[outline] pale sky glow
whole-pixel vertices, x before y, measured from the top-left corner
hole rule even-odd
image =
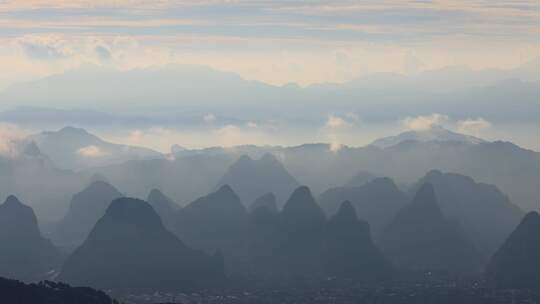
[[[372,72],[412,73],[452,65],[466,65],[476,69],[491,68],[510,68],[536,58],[540,52],[540,3],[535,1],[68,1],[0,1],[0,88],[19,82],[57,73],[86,64],[106,65],[122,69],[179,63],[207,65],[217,69],[235,72],[247,79],[254,79],[273,84],[298,83],[302,85],[323,82],[342,82]]]

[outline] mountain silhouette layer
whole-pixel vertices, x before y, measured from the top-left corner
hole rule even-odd
[[[486,274],[487,278],[496,288],[511,289],[535,289],[540,287],[540,273],[538,270],[540,266],[540,261],[538,258],[540,255],[540,215],[536,212],[530,212],[524,218],[494,255],[491,259],[486,269]]]
[[[6,200],[0,207],[0,276],[18,279],[28,281],[32,281],[46,278],[54,272],[61,262],[61,255],[55,246],[48,240],[42,237],[38,225],[37,220],[32,208],[22,204],[15,196],[9,196]]]
[[[424,184],[417,192],[412,202],[402,208],[384,232],[382,240],[383,249],[399,268],[411,271],[437,271],[453,273],[473,273],[479,270],[482,265],[482,258],[472,244],[467,238],[457,223],[447,220],[444,216],[437,202],[432,184]]]
[[[433,185],[437,198],[438,203],[445,217],[458,221],[464,232],[484,256],[489,257],[495,252],[522,219],[523,213],[518,207],[511,203],[507,195],[503,194],[496,186],[477,182],[467,176],[451,173],[443,173],[437,170],[431,170],[412,187],[411,194],[418,190],[423,184],[428,183]]]
[[[369,224],[358,219],[354,208],[349,201],[345,201],[341,205],[337,213],[328,220],[325,235],[324,262],[325,272],[328,276],[369,280],[389,278],[393,271],[390,262],[386,259],[381,251],[376,247],[371,238]]]
[[[175,233],[190,246],[203,250],[208,253],[212,253],[218,250],[223,254],[228,271],[242,271],[246,254],[245,247],[245,238],[248,213],[235,192],[227,184],[216,191],[194,201],[183,208],[178,212],[175,224]]]
[[[329,189],[321,194],[318,198],[319,203],[328,215],[333,215],[340,209],[340,204],[344,201],[350,201],[360,218],[369,223],[373,230],[374,237],[378,239],[383,230],[390,222],[401,208],[406,205],[407,199],[405,193],[401,192],[391,179],[387,178],[375,178],[375,179],[361,186],[353,187],[341,187]]]
[[[55,236],[55,240],[60,244],[67,247],[75,247],[79,245],[85,240],[89,233],[96,223],[103,215],[113,200],[123,196],[118,190],[108,183],[100,181],[93,182],[83,190],[73,196],[69,210],[59,224]]]
[[[245,155],[240,157],[228,170],[220,181],[219,185],[230,185],[238,194],[241,200],[245,204],[249,204],[261,196],[269,192],[274,193],[278,206],[282,206],[290,194],[299,184],[294,177],[292,177],[281,163],[272,154],[265,154],[260,159],[255,160]]]
[[[165,195],[158,189],[153,189],[148,196],[147,201],[161,218],[164,224],[171,232],[174,228],[174,224],[176,216],[176,213],[180,210],[180,206],[171,199]]]
[[[90,286],[100,288],[155,288],[159,289],[176,288],[190,288],[214,284],[224,279],[223,260],[219,255],[211,257],[188,247],[172,233],[165,229],[158,215],[148,203],[141,200],[128,198],[121,198],[113,201],[102,218],[96,224],[86,240],[67,260],[57,280],[69,282],[76,286]]]

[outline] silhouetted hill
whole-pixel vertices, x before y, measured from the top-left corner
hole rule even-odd
[[[41,236],[36,218],[32,208],[22,204],[15,196],[9,196],[5,202],[0,207],[0,276],[29,281],[37,280],[46,278],[54,273],[55,268],[59,266],[61,259],[59,252],[51,242]]]
[[[391,179],[387,178],[377,178],[362,186],[356,187],[342,187],[330,189],[321,194],[317,199],[328,216],[336,213],[340,207],[341,202],[346,201],[350,201],[356,210],[359,217],[368,222],[372,228],[374,237],[378,239],[383,229],[387,226],[397,213],[407,202],[407,198],[405,194],[400,191]]]
[[[126,198],[121,198],[113,201],[102,218],[97,223],[86,240],[67,260],[57,280],[69,282],[77,286],[92,286],[106,288],[150,288],[163,289],[174,288],[178,289],[187,288],[218,282],[224,278],[223,269],[223,261],[219,256],[211,257],[206,256],[201,252],[191,249],[170,232],[165,229],[159,217],[149,204],[141,200]]]
[[[161,218],[164,224],[171,232],[174,228],[174,223],[176,216],[176,212],[180,211],[180,206],[173,201],[168,197],[164,195],[161,191],[157,189],[153,189],[148,196],[147,201]]]
[[[254,160],[245,155],[241,157],[230,167],[221,180],[219,185],[230,185],[238,194],[244,204],[248,204],[266,193],[271,192],[276,196],[277,203],[281,206],[285,201],[288,196],[299,184],[287,171],[279,161],[272,154],[266,154],[258,160]]]
[[[276,252],[278,260],[279,270],[283,275],[292,276],[316,277],[322,274],[322,253],[325,223],[326,219],[323,211],[315,201],[308,187],[303,186],[296,189],[292,194],[284,206],[279,216],[279,224],[278,233],[276,241]]]
[[[81,304],[120,304],[114,300],[103,292],[85,287],[74,288],[66,284],[48,281],[44,281],[36,284],[25,284],[19,281],[0,278],[0,292],[2,303],[17,304],[70,304],[74,303]]]
[[[457,220],[465,233],[484,256],[488,257],[492,255],[518,224],[523,216],[523,212],[516,206],[512,204],[507,196],[499,191],[496,186],[482,183],[477,183],[470,177],[458,174],[448,173],[432,170],[423,177],[412,189],[413,194],[424,184],[429,183],[433,185],[439,205],[445,217]]]
[[[250,213],[254,212],[257,209],[262,207],[267,208],[268,208],[269,211],[277,213],[278,211],[275,194],[271,193],[267,193],[257,198],[248,208]]]
[[[324,263],[325,271],[328,276],[369,280],[388,278],[392,272],[392,267],[389,262],[375,245],[372,240],[370,235],[369,224],[358,219],[354,208],[349,201],[345,201],[341,205],[336,215],[330,218],[327,224],[325,235],[324,258]]]
[[[396,266],[406,270],[417,271],[443,271],[453,273],[471,273],[479,270],[482,265],[482,260],[474,247],[462,232],[458,224],[447,220],[444,216],[438,205],[432,184],[424,184],[418,191],[411,203],[402,208],[388,227],[384,231],[382,242],[385,253],[395,262]]]
[[[536,289],[540,287],[540,258],[540,215],[536,212],[530,212],[525,216],[521,222],[491,259],[486,269],[486,275],[488,280],[497,288],[511,289],[528,288],[532,288]]]
[[[55,241],[63,246],[71,247],[73,248],[79,245],[85,240],[92,228],[103,215],[112,201],[123,196],[120,192],[110,184],[101,181],[97,181],[92,183],[83,190],[73,196],[69,210],[59,224],[55,236]]]
[[[227,185],[220,188],[216,191],[198,199],[184,207],[178,212],[175,229],[176,234],[190,246],[194,248],[201,249],[208,253],[211,253],[221,249],[228,271],[239,271],[244,264],[243,260],[246,253],[244,248],[247,219],[247,211],[234,191]]]

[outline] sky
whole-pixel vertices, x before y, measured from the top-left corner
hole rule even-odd
[[[362,1],[326,0],[297,1],[293,0],[251,1],[236,0],[162,1],[123,0],[95,1],[24,0],[20,1],[0,0],[0,95],[12,86],[53,75],[93,66],[125,71],[182,64],[206,66],[221,71],[232,72],[247,80],[254,80],[277,86],[294,83],[304,87],[321,83],[343,83],[378,72],[388,72],[414,76],[426,71],[458,66],[480,71],[488,69],[510,70],[540,58],[540,0],[438,0],[366,0]],[[147,146],[166,152],[173,143],[194,147],[218,145],[228,146],[247,143],[292,145],[307,142],[329,142],[333,144],[364,145],[379,137],[394,134],[434,120],[444,120],[453,130],[490,139],[510,140],[540,151],[540,140],[530,136],[540,129],[539,124],[505,124],[483,115],[450,117],[444,112],[404,114],[383,125],[367,125],[361,112],[329,107],[319,114],[317,127],[289,129],[275,127],[273,116],[258,121],[249,117],[236,124],[217,125],[222,115],[209,109],[200,114],[200,121],[210,126],[199,130],[172,129],[159,125],[142,128],[126,128],[115,130],[95,129],[98,134],[115,141]],[[10,125],[6,134],[16,133]]]
[[[293,82],[302,85],[325,82],[343,82],[372,72],[393,72],[411,74],[421,71],[456,65],[465,65],[475,69],[494,68],[512,68],[537,57],[540,52],[540,2],[532,0],[528,1],[471,0],[409,1],[405,0],[327,1],[312,0],[308,1],[278,0],[266,1],[218,0],[182,1],[141,1],[137,0],[93,1],[24,0],[20,1],[0,0],[0,88],[90,64],[104,65],[124,69],[181,63],[205,65],[221,70],[234,72],[245,78],[279,85]]]

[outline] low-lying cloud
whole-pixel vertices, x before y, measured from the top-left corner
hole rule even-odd
[[[445,125],[449,120],[449,116],[437,113],[434,113],[430,115],[424,115],[413,117],[408,117],[403,120],[402,119],[402,123],[406,129],[416,131],[421,131],[428,130],[435,126],[440,125]]]
[[[108,154],[99,147],[94,145],[90,145],[79,149],[77,152],[78,155],[88,158],[96,158],[103,157],[107,155]]]
[[[471,119],[461,120],[457,122],[457,130],[462,133],[469,134],[477,136],[483,131],[491,127],[492,125],[490,122],[482,118],[477,118],[475,119]]]

